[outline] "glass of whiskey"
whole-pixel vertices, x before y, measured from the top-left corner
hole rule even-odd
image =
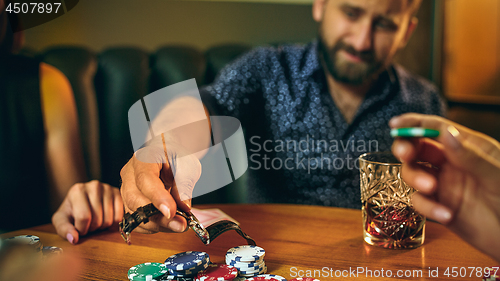
[[[401,177],[401,163],[393,156],[391,152],[373,152],[364,154],[359,157],[360,181],[362,208],[363,230],[363,238],[368,244],[385,248],[414,248],[423,244],[425,237],[425,217],[414,210],[411,201],[411,196],[416,190],[405,183]]]

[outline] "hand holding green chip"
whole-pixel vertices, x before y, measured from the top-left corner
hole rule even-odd
[[[402,176],[406,183],[419,191],[412,196],[412,202],[414,207],[418,212],[447,226],[465,240],[488,255],[500,262],[500,198],[500,143],[491,137],[463,126],[441,117],[412,113],[393,118],[390,122],[392,136],[397,136],[392,147],[392,152],[402,163]],[[432,169],[418,164],[420,162],[431,163]],[[432,130],[422,128],[432,128]]]

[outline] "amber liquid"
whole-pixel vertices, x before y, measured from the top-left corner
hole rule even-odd
[[[410,207],[402,203],[386,206],[378,206],[369,202],[364,202],[363,209],[364,235],[365,241],[369,244],[387,248],[412,248],[420,246],[424,241],[425,217],[417,213]]]

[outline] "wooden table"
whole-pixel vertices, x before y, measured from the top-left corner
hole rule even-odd
[[[314,206],[268,204],[270,205],[198,205],[197,208],[219,208],[240,222],[242,229],[256,240],[258,245],[266,250],[265,261],[268,267],[268,273],[280,275],[288,279],[295,277],[301,270],[304,275],[308,271],[319,270],[322,274],[315,277],[321,280],[339,279],[334,276],[343,274],[342,280],[372,280],[364,273],[355,274],[357,270],[371,270],[373,275],[377,274],[387,276],[389,269],[394,277],[399,273],[403,274],[403,278],[389,278],[391,280],[451,280],[455,279],[468,280],[481,280],[476,277],[458,278],[446,277],[444,274],[447,267],[452,274],[452,267],[465,268],[468,277],[471,271],[470,267],[499,266],[496,262],[469,245],[444,227],[436,223],[428,222],[426,226],[426,237],[424,245],[416,249],[402,250],[385,249],[367,245],[362,238],[361,212],[357,210]],[[212,262],[223,263],[226,251],[231,247],[246,244],[244,240],[233,231],[225,233],[219,237],[208,246],[204,245],[190,229],[184,234],[163,233],[147,235],[133,233],[131,247],[123,241],[116,228],[90,235],[81,239],[79,244],[74,246],[58,236],[51,224],[4,234],[3,237],[24,234],[32,234],[40,237],[43,244],[61,247],[66,250],[78,252],[85,262],[85,267],[82,276],[82,280],[127,280],[128,269],[132,266],[149,261],[162,262],[170,255],[190,250],[207,252]],[[404,277],[404,274],[410,275],[419,274],[418,278]],[[430,269],[433,274],[438,273],[438,277],[429,278]],[[383,281],[387,278],[376,278]]]

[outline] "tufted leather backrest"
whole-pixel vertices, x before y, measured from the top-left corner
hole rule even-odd
[[[153,52],[149,53],[142,49],[130,47],[120,47],[110,48],[100,53],[95,53],[84,47],[70,46],[60,46],[51,48],[40,54],[42,60],[60,69],[68,78],[73,88],[79,116],[80,128],[88,176],[92,179],[100,179],[115,186],[120,186],[120,170],[133,153],[132,145],[128,126],[128,111],[131,105],[142,97],[156,90],[195,77],[199,86],[212,82],[218,72],[228,63],[249,50],[250,46],[239,44],[225,44],[213,47],[204,52],[190,46],[175,45],[165,46]],[[483,132],[500,140],[498,123],[500,105],[449,102],[449,118],[454,121]],[[229,194],[237,189],[228,188]],[[220,192],[216,197],[225,197]],[[238,181],[243,182],[242,177]]]
[[[227,44],[215,47],[203,52],[193,47],[177,45],[165,46],[151,53],[139,48],[129,47],[116,47],[107,49],[100,53],[95,53],[85,47],[69,46],[53,47],[40,54],[41,60],[58,68],[67,76],[73,88],[80,121],[80,129],[87,170],[90,179],[100,179],[115,186],[120,186],[120,170],[133,154],[133,150],[128,125],[128,111],[132,104],[144,96],[156,90],[195,77],[199,87],[204,85],[207,80],[211,82],[221,68],[251,47],[239,44]]]

